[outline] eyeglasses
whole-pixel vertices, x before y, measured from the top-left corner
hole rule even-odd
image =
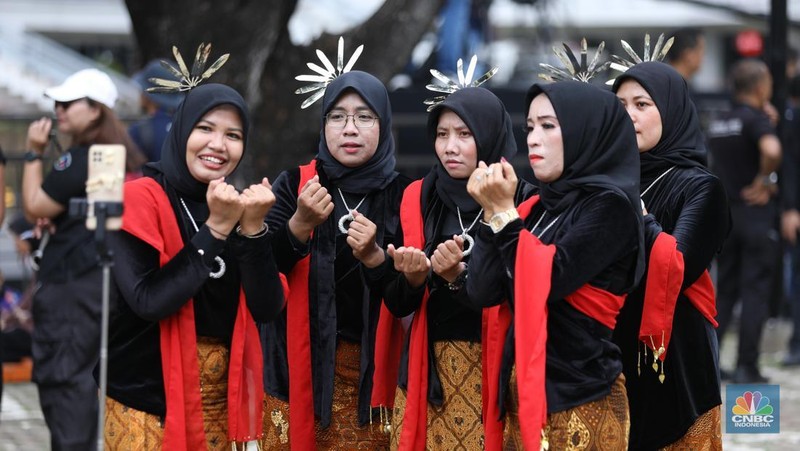
[[[60,101],[56,101],[55,104],[55,108],[61,107],[65,110],[69,109],[72,104],[79,101],[84,100],[84,98],[78,98],[80,99],[76,99],[69,101],[64,102]]]
[[[340,112],[334,112],[326,114],[326,124],[334,128],[343,128],[347,125],[348,118],[353,118],[354,125],[358,128],[370,128],[374,126],[375,122],[378,117],[368,113],[357,113],[352,115],[348,115]]]

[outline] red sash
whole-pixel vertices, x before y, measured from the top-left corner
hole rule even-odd
[[[684,261],[682,253],[677,249],[677,241],[672,235],[662,232],[657,237],[652,247],[648,265],[648,275],[646,281],[643,310],[638,338],[654,351],[663,345],[664,351],[658,356],[663,362],[671,336],[674,312],[684,277]],[[717,328],[714,287],[707,269],[684,293],[696,309],[712,324]]]
[[[420,307],[415,311],[411,325],[408,358],[407,401],[399,443],[399,450],[424,450],[426,446],[428,374],[428,335],[427,304],[429,296],[429,290],[426,286]],[[405,189],[401,203],[400,212],[400,217],[404,235],[404,245],[420,249],[424,248],[425,243],[423,219],[421,209],[421,194],[422,180],[416,180]]]
[[[173,315],[160,321],[160,337],[163,375],[167,408],[162,449],[191,450],[206,449],[203,421],[193,303],[191,298]],[[263,359],[257,328],[246,305],[244,293],[241,289],[231,346],[228,382],[229,439],[236,442],[244,442],[260,438],[262,433]],[[174,212],[166,194],[158,183],[151,178],[140,178],[125,185],[125,209],[123,215],[123,229],[158,250],[162,267],[184,247]]]
[[[312,381],[309,305],[309,277],[310,255],[297,262],[288,277],[290,292],[287,302],[287,330],[287,345],[290,382],[289,387],[289,409],[292,417],[289,426],[290,443],[293,449],[308,450],[316,450]],[[393,407],[393,402],[402,343],[402,327],[399,321],[394,319],[382,302],[376,334],[375,365],[371,405]],[[316,175],[316,159],[300,167],[300,180],[298,184],[298,195],[308,180]]]
[[[516,254],[514,286],[515,292],[515,310],[514,314],[515,334],[515,358],[519,399],[519,414],[522,439],[525,449],[540,450],[542,433],[547,421],[547,405],[545,383],[547,326],[547,299],[550,294],[552,266],[556,249],[556,245],[546,245],[524,228],[520,233]]]
[[[503,449],[503,438],[504,422],[500,417],[499,401],[500,371],[502,364],[502,357],[506,334],[513,318],[507,301],[497,306],[483,309],[482,322],[482,415],[484,426],[485,447],[486,451],[499,451]]]
[[[540,450],[542,433],[547,421],[547,405],[545,385],[546,368],[547,314],[547,299],[551,290],[552,267],[556,246],[543,244],[536,236],[523,229],[520,233],[516,255],[514,284],[515,288],[515,359],[519,397],[519,414],[522,439],[526,449]],[[625,297],[615,295],[587,284],[564,299],[578,310],[612,328]],[[487,369],[490,383],[498,377],[504,338],[511,316],[502,305],[489,309],[496,320],[490,317],[488,330],[484,337],[484,344],[491,367]],[[499,416],[496,381],[490,388],[489,396],[484,395],[484,419],[491,419],[492,423],[486,423],[485,443],[487,451],[502,450],[502,422],[496,420]],[[522,219],[528,216],[532,208],[539,201],[539,196],[533,196],[517,207]],[[496,323],[492,332],[491,321]]]
[[[485,447],[486,451],[500,451],[503,447],[503,437],[504,421],[500,418],[499,379],[505,338],[513,317],[507,301],[497,306],[483,309],[482,328],[482,414],[484,425]],[[528,217],[533,207],[539,200],[539,196],[535,195],[528,199],[517,207],[518,213],[523,220]],[[543,383],[540,399],[546,403]],[[546,335],[546,317],[545,318],[545,327],[542,329]],[[548,275],[547,284],[549,288],[550,279]],[[541,368],[542,376],[545,368]]]
[[[312,381],[310,330],[309,315],[309,293],[308,289],[310,260],[310,254],[296,263],[288,277],[290,292],[287,302],[287,346],[289,373],[289,410],[292,416],[289,426],[290,443],[295,450],[316,450]],[[306,182],[316,174],[315,160],[306,165],[300,166],[300,181],[298,185],[298,195]]]
[[[600,288],[595,287],[587,283],[571,294],[565,297],[565,300],[577,310],[601,323],[607,327],[613,330],[616,324],[616,318],[625,301],[627,295],[616,295]]]

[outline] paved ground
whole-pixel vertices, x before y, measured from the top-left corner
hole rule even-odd
[[[725,451],[794,451],[800,449],[800,368],[784,369],[779,364],[790,329],[788,323],[772,320],[765,331],[762,362],[765,375],[771,379],[771,383],[780,384],[781,415],[780,434],[727,434],[723,423],[723,442]],[[6,384],[2,402],[2,413],[0,417],[0,451],[13,450],[49,450],[49,436],[39,408],[36,387],[30,383]],[[735,345],[735,338],[729,335],[724,342],[722,352],[722,366],[729,369],[734,359]],[[726,392],[723,385],[723,398]]]

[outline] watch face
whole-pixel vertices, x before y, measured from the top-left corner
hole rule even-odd
[[[501,212],[493,216],[490,220],[490,224],[494,227],[499,227],[504,224],[507,220],[507,216],[505,212]]]
[[[490,218],[490,226],[495,233],[503,229],[508,222],[510,218],[507,212],[501,212],[494,215]]]

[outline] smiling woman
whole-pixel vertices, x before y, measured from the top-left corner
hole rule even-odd
[[[200,119],[187,139],[186,148],[186,162],[190,172],[195,179],[209,183],[213,180],[229,175],[238,165],[244,150],[244,138],[242,124],[238,111],[233,107],[226,104],[213,109]]]
[[[145,177],[126,184],[123,232],[111,238],[111,246],[117,257],[113,270],[119,297],[110,325],[107,405],[105,445],[109,450],[130,449],[132,442],[142,449],[166,449],[174,447],[193,449],[221,449],[259,440],[261,424],[260,408],[263,398],[261,350],[254,320],[269,321],[278,315],[284,304],[281,281],[276,268],[264,218],[276,200],[266,178],[240,192],[223,180],[238,166],[244,153],[249,122],[246,104],[238,92],[225,85],[209,84],[191,89],[176,113],[159,162],[145,166]]]

